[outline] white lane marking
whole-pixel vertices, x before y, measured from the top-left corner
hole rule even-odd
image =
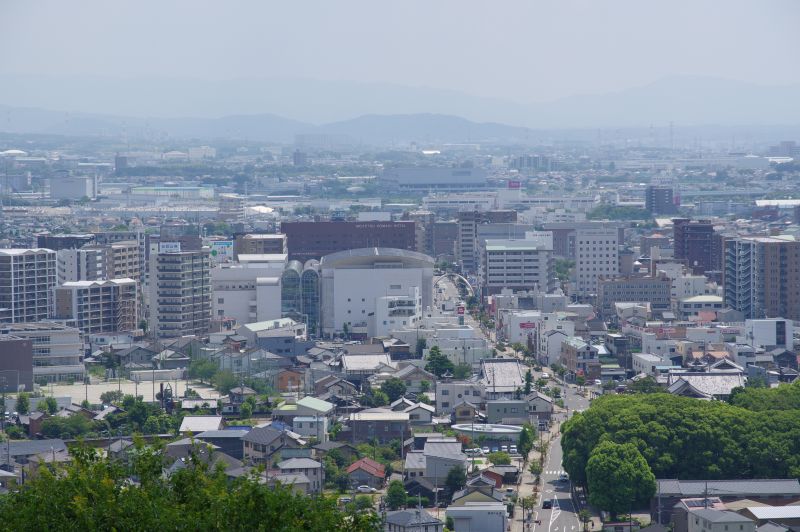
[[[559,503],[557,498],[553,498],[553,506],[550,517],[550,521],[548,527],[548,532],[550,532],[552,527],[555,522],[559,517],[561,512]],[[558,529],[558,527],[555,527],[556,532]]]

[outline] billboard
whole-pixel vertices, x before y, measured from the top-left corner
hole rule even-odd
[[[509,180],[508,183],[508,189],[517,190],[521,189],[521,181],[517,180]]]
[[[210,246],[212,259],[215,263],[232,261],[234,257],[233,248],[233,241],[226,240],[224,241],[211,241]]]
[[[522,329],[535,329],[537,325],[535,322],[522,322],[518,326]]]
[[[458,315],[463,316],[465,313],[465,307],[463,306],[458,306],[457,309],[457,313]]]

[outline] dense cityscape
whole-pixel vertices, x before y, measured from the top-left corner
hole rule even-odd
[[[800,132],[788,114],[782,125],[665,121],[538,129],[429,113],[373,114],[317,125],[259,114],[204,118],[128,118],[107,111],[63,113],[0,100],[0,530],[319,530],[409,532],[796,532],[800,528]]]

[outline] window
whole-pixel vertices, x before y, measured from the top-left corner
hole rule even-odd
[[[443,391],[442,389],[442,395],[449,395],[449,391],[448,389],[444,389]]]

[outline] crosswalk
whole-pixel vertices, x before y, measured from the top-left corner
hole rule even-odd
[[[566,472],[563,470],[545,470],[547,471],[543,471],[543,474],[551,475],[555,475],[557,476],[562,474]]]

